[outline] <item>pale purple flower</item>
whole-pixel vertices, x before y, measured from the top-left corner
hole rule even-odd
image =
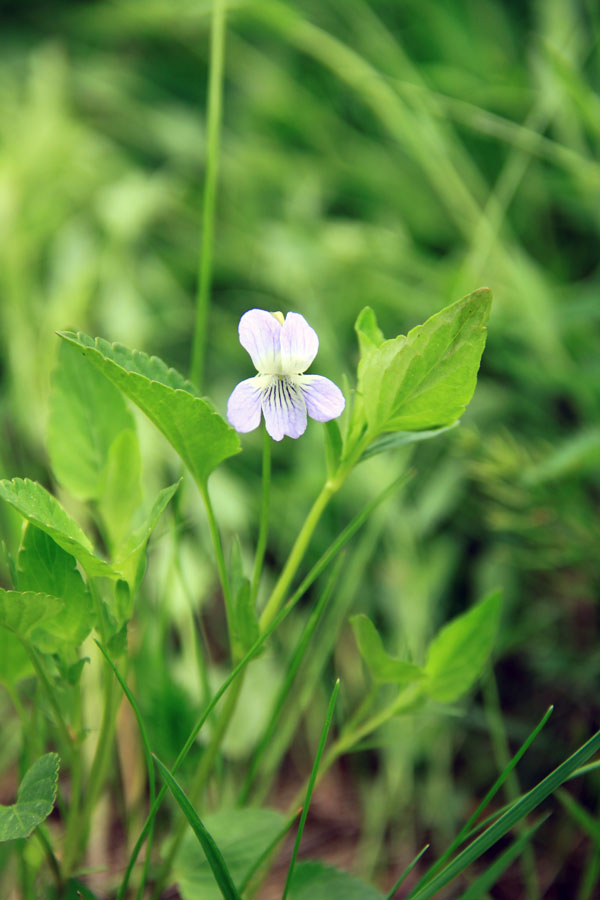
[[[239,341],[250,355],[259,374],[238,384],[228,399],[227,418],[238,432],[249,432],[259,427],[262,410],[267,431],[274,440],[279,441],[286,435],[296,439],[303,434],[307,425],[307,415],[321,423],[340,416],[346,403],[343,394],[333,382],[323,376],[303,374],[317,355],[319,342],[317,334],[300,314],[289,312],[284,320],[282,315],[259,309],[251,309],[242,316],[239,325]]]

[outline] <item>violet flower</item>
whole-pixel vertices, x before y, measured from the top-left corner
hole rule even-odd
[[[239,341],[250,355],[259,374],[237,385],[228,399],[227,414],[229,422],[239,432],[249,432],[259,427],[262,410],[268,434],[278,442],[286,435],[296,439],[303,434],[307,425],[307,415],[322,423],[340,416],[345,406],[344,396],[335,384],[323,376],[303,374],[317,355],[319,342],[317,334],[300,314],[289,312],[284,320],[281,313],[272,313],[259,309],[251,309],[242,316],[239,325]]]

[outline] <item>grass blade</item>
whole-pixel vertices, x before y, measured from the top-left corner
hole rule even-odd
[[[340,681],[337,679],[332,693],[327,712],[318,747],[307,788],[305,800],[301,816],[283,893],[282,900],[286,900],[293,874],[300,844],[308,812],[310,801],[316,782],[319,767],[325,746],[329,729],[333,715],[335,704],[339,690]]]
[[[404,870],[393,886],[389,893],[386,896],[385,900],[393,900],[394,895],[396,892],[424,854],[429,848],[430,844],[426,844]]]
[[[225,900],[241,900],[240,895],[236,889],[226,863],[218,847],[204,825],[183,791],[169,770],[154,754],[153,756],[163,778],[196,835],[214,875],[216,881]]]
[[[409,896],[410,900],[428,900],[433,896],[508,832],[512,827],[534,809],[563,783],[575,769],[588,759],[600,746],[600,730],[580,748],[530,791],[524,795],[515,803],[493,824],[469,845],[436,876],[419,889],[418,886]]]

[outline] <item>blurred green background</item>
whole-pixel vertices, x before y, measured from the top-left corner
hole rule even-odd
[[[349,759],[330,793],[355,798],[357,829],[347,838],[354,867],[368,877],[394,870],[428,839],[441,848],[493,780],[508,740],[513,751],[553,702],[554,716],[519,771],[527,788],[600,726],[598,616],[600,510],[600,11],[594,0],[503,3],[498,0],[241,1],[229,5],[223,128],[206,388],[222,411],[235,383],[253,373],[236,337],[239,316],[250,307],[301,311],[321,336],[317,371],[339,380],[358,360],[352,324],[363,305],[374,307],[386,336],[404,332],[443,306],[485,283],[494,290],[495,302],[478,389],[460,427],[410,453],[372,459],[352,481],[318,530],[314,557],[384,481],[410,461],[418,473],[400,499],[379,512],[348,558],[324,641],[335,645],[333,666],[344,682],[343,716],[363,694],[365,682],[346,618],[349,610],[367,612],[383,628],[389,650],[418,654],[439,625],[497,585],[504,589],[505,608],[494,679],[455,717],[426,716],[379,736],[380,750]],[[50,376],[57,350],[56,329],[75,328],[157,354],[185,373],[190,364],[204,172],[210,0],[120,0],[93,2],[0,2],[0,209],[1,475],[29,476],[51,485],[44,445]],[[199,690],[187,625],[199,604],[218,661],[221,615],[199,499],[187,488],[173,522],[157,539],[133,645],[158,754],[172,758],[195,714]],[[270,569],[275,573],[323,475],[321,426],[310,424],[306,437],[276,446]],[[250,555],[259,500],[260,435],[244,437],[246,452],[213,477],[212,488],[227,542],[236,531]],[[564,812],[546,826],[539,877],[549,897],[566,897],[591,849]],[[303,675],[307,727],[283,769],[292,782],[318,736],[331,682],[319,668]],[[141,419],[148,493],[178,471],[162,440]],[[597,810],[594,776],[572,790],[585,807]],[[17,539],[18,522],[0,510],[8,546]],[[281,635],[281,647],[293,641],[308,605]],[[266,666],[257,693],[274,680]],[[252,737],[240,725],[241,745]]]

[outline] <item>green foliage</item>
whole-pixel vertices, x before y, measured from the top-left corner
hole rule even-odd
[[[37,760],[29,769],[22,780],[18,790],[16,803],[10,806],[0,806],[0,841],[5,841],[28,837],[34,829],[46,819],[52,810],[56,796],[59,764],[58,753],[49,753]]]
[[[15,478],[10,481],[5,480],[0,481],[0,497],[13,506],[25,518],[35,526],[45,532],[64,550],[78,560],[89,576],[117,577],[115,571],[105,562],[93,554],[92,543],[55,497],[39,484],[28,479]]]
[[[99,338],[95,341],[86,335],[64,332],[60,335],[76,347],[111,381],[146,414],[172,445],[197,481],[203,485],[210,474],[222,461],[239,452],[241,448],[237,434],[213,408],[208,401],[198,396],[190,383],[155,357],[150,357],[138,351],[132,351],[118,344],[111,344]]]
[[[89,364],[73,346],[61,341],[57,368],[54,374],[50,399],[50,413],[48,435],[48,449],[53,469],[59,482],[75,497],[85,500],[97,500],[102,496],[109,453],[114,441],[125,431],[134,432],[135,424],[122,395],[99,371]]]
[[[207,829],[173,776],[163,763],[155,757],[156,763],[162,776],[189,823],[204,853],[214,879],[224,900],[241,900],[226,862],[216,842]]]
[[[63,610],[64,604],[61,599],[44,593],[29,591],[9,591],[0,589],[0,625],[22,638],[29,638],[33,630],[43,625],[46,621],[55,617]]]
[[[240,808],[231,810],[223,810],[206,816],[205,825],[221,850],[233,879],[237,885],[244,884],[257,863],[280,836],[285,825],[285,819],[279,812],[266,808],[258,809]],[[190,832],[185,837],[180,854],[175,863],[174,875],[179,890],[185,900],[220,900],[220,893],[205,855],[194,835]]]
[[[384,895],[374,888],[338,869],[319,862],[302,862],[296,868],[289,892],[290,900],[383,900]]]
[[[486,337],[486,327],[491,305],[491,292],[486,289],[480,289],[447,307],[410,331],[406,337],[402,336],[383,342],[373,313],[369,310],[360,315],[356,325],[362,352],[358,370],[358,392],[361,397],[369,430],[373,436],[388,431],[420,431],[441,428],[452,424],[459,418],[472,397]]]
[[[431,698],[440,702],[453,702],[463,695],[472,686],[482,670],[491,652],[499,623],[501,608],[501,593],[495,592],[463,614],[455,618],[442,628],[429,645],[425,669],[427,677],[424,688]]]
[[[99,486],[98,508],[107,532],[107,538],[113,557],[118,556],[122,544],[130,532],[133,517],[142,502],[141,477],[141,461],[138,438],[136,432],[126,428],[117,436],[110,446]]]
[[[60,652],[66,648],[77,648],[93,628],[95,616],[91,597],[76,566],[76,560],[56,543],[49,534],[28,523],[18,555],[16,576],[18,590],[42,592],[61,599],[63,609],[45,625],[44,632],[37,640],[37,646],[45,652]]]
[[[350,619],[359,650],[375,682],[382,683],[394,683],[403,686],[423,679],[425,674],[423,670],[415,664],[392,657],[385,650],[380,636],[371,620],[365,614],[357,614]]]

